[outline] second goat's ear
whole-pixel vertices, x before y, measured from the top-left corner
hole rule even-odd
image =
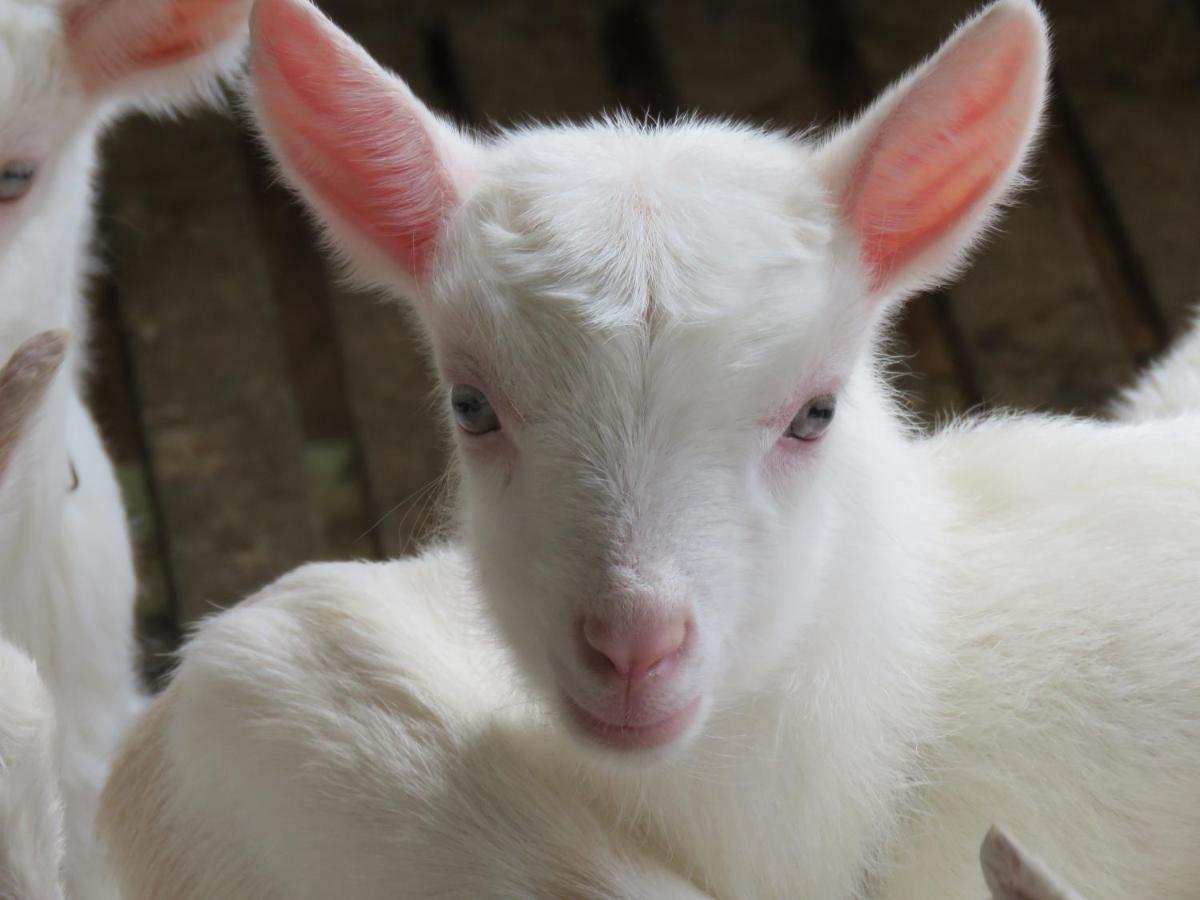
[[[38,413],[54,379],[67,354],[68,340],[66,332],[57,330],[40,333],[22,343],[0,370],[0,483],[4,480],[18,446]]]
[[[399,78],[384,70],[361,48],[305,0],[257,0],[251,22],[251,97],[260,129],[287,179],[316,212],[331,240],[355,270],[372,281],[388,283],[411,296],[422,292],[449,214],[458,206],[474,149],[473,143],[431,113]]]
[[[1005,199],[1020,182],[1020,170],[1038,131],[1047,87],[1048,42],[1044,20],[1033,0],[1000,0],[963,25],[932,58],[895,84],[855,123],[837,134],[819,151],[818,164],[835,201],[873,299],[891,299],[940,282],[955,275]]]
[[[139,106],[165,107],[209,93],[220,75],[232,72],[241,61],[251,0],[75,0],[65,8],[66,28],[72,56],[86,88],[96,96],[111,97]]]

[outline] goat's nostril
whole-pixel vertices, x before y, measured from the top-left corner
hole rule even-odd
[[[610,669],[618,675],[635,679],[646,676],[682,648],[687,638],[688,618],[683,613],[667,617],[624,623],[617,626],[599,617],[588,616],[583,623],[583,636],[586,643],[595,653],[593,659],[603,668]]]

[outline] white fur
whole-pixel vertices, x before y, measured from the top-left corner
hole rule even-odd
[[[1112,413],[1115,418],[1127,421],[1138,421],[1200,411],[1200,323],[1196,323],[1161,359],[1153,362],[1130,387],[1124,390],[1113,406]]]
[[[60,900],[63,896],[60,880],[63,853],[61,800],[59,794],[53,705],[32,661],[8,642],[0,639],[0,897],[4,900]]]
[[[838,208],[856,159],[907,92],[893,91],[853,129],[821,146],[717,122],[640,127],[623,120],[506,133],[466,154],[474,165],[415,304],[443,382],[484,385],[505,423],[488,439],[455,432],[460,489],[456,540],[407,562],[307,566],[201,627],[177,674],[125,748],[103,800],[102,822],[129,898],[483,896],[955,898],[985,895],[977,848],[992,819],[1005,823],[1086,897],[1189,897],[1200,877],[1200,443],[1200,416],[1125,425],[1036,417],[1000,417],[920,437],[899,416],[880,375],[876,345],[901,293],[954,270],[1012,184],[1037,122],[1047,62],[1039,15],[1030,2],[1004,0],[956,40],[975,39],[1017,17],[1036,76],[1012,121],[1022,141],[981,204],[911,260],[872,282]],[[615,754],[571,731],[562,695],[589,703],[603,691],[579,660],[576,621],[615,598],[632,612],[685,603],[694,622],[685,660],[653,697],[664,714],[694,695],[700,709],[686,732],[656,752]],[[838,414],[821,443],[795,448],[770,421],[818,393],[837,392]],[[364,241],[342,223],[330,233],[353,256]],[[297,167],[284,166],[302,194],[312,191]],[[286,129],[263,127],[276,151]]]
[[[5,587],[0,602],[0,632],[35,660],[58,713],[55,755],[61,763],[61,790],[65,807],[66,887],[69,896],[86,900],[112,895],[93,835],[98,796],[116,746],[141,703],[133,662],[133,607],[135,584],[128,534],[117,481],[93,420],[82,402],[82,369],[87,330],[81,292],[87,270],[96,146],[101,129],[131,102],[158,107],[193,96],[202,84],[211,82],[211,59],[203,74],[191,60],[148,77],[139,72],[97,91],[86,83],[69,21],[73,6],[53,0],[0,0],[0,167],[14,161],[33,161],[38,167],[30,192],[18,200],[0,204],[0,358],[8,358],[28,337],[49,329],[68,329],[75,337],[68,360],[42,399],[0,484],[0,573]],[[112,0],[104,8],[124,15],[128,29],[139,17],[139,2]],[[238,49],[236,40],[222,43],[217,62],[225,66]],[[165,2],[140,2],[141,16],[158,15]],[[89,60],[105,48],[103,35],[89,46]]]

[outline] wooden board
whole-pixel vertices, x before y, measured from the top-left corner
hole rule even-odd
[[[1056,169],[1056,156],[1040,152],[1031,171],[1037,184],[1004,219],[1002,231],[978,257],[968,273],[950,292],[952,312],[966,343],[966,349],[985,399],[997,405],[1066,411],[1095,409],[1110,396],[1113,386],[1131,376],[1134,355],[1119,332],[1118,300],[1109,295]],[[922,5],[919,16],[907,5],[852,0],[846,4],[848,24],[869,78],[877,90],[929,55],[974,6],[957,0],[939,0]],[[1058,141],[1052,120],[1047,143]]]
[[[365,489],[349,406],[341,356],[331,312],[328,271],[315,231],[299,202],[276,175],[263,147],[243,131],[241,147],[244,153],[253,203],[254,221],[280,330],[288,378],[293,390],[304,441],[304,454],[311,495],[321,523],[324,547],[332,558],[378,557],[378,547],[369,539]]]
[[[1056,53],[1063,94],[1072,111],[1113,208],[1088,210],[1096,225],[1117,248],[1116,264],[1123,288],[1149,306],[1145,311],[1152,330],[1179,332],[1187,324],[1200,299],[1200,6],[1190,0],[1150,0],[1112,5],[1100,13],[1095,4],[1084,0],[1047,0],[1045,7],[1054,27]],[[1164,323],[1156,328],[1155,316]]]
[[[540,4],[511,0],[482,4],[459,1],[444,4],[445,22],[459,70],[465,103],[476,125],[496,122],[503,125],[566,119],[580,120],[595,116],[614,104],[605,80],[605,63],[599,38],[601,9],[590,2]]]
[[[280,348],[279,331],[249,215],[248,192],[234,124],[211,111],[172,123],[137,117],[121,126],[105,145],[105,234],[132,356],[131,364],[147,436],[150,468],[166,534],[166,553],[183,623],[236,600],[286,570],[321,553],[318,525],[309,497],[303,463],[300,430]]]
[[[606,63],[608,79],[613,93],[623,108],[636,117],[670,118],[680,111],[680,102],[665,59],[661,40],[656,32],[652,4],[639,0],[609,0],[600,5],[602,13],[598,37]]]

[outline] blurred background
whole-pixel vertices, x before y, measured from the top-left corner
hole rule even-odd
[[[99,249],[103,267],[93,283],[96,317],[93,404],[118,464],[138,547],[141,622],[151,678],[160,674],[189,621],[237,600],[288,569],[311,559],[382,558],[415,549],[434,525],[445,455],[412,325],[397,306],[340,286],[315,245],[313,231],[235,116],[206,113],[175,121],[126,120],[105,145]],[[1054,30],[1057,67],[1047,135],[1032,171],[1035,182],[961,283],[912,301],[901,324],[902,382],[920,416],[930,423],[980,406],[1093,413],[1185,324],[1200,291],[1200,0],[1042,0]],[[528,119],[582,118],[619,106],[656,118],[692,109],[793,129],[841,122],[890,81],[928,54],[977,4],[969,0],[541,0],[323,0],[322,9],[432,105],[462,123],[483,129]]]

